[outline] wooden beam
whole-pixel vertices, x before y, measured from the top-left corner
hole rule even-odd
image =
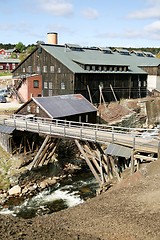
[[[132,150],[131,159],[131,174],[133,174],[135,170],[135,165],[134,167],[135,163],[135,157],[134,156],[135,152],[136,151]]]
[[[92,161],[94,164],[96,168],[101,175],[101,180],[103,184],[104,182],[104,175],[102,178],[102,172],[101,167],[96,160],[95,155],[94,157],[94,153],[93,155],[90,149],[86,144],[84,147],[86,151],[87,149],[88,154],[89,152],[92,160]]]
[[[157,158],[155,158],[150,156],[146,156],[138,154],[135,154],[134,157],[136,159],[142,159],[148,161],[155,161],[159,159]]]
[[[160,140],[158,143],[158,160],[160,160]]]
[[[45,147],[47,143],[50,138],[50,137],[51,136],[47,135],[44,141],[36,155],[29,168],[30,171],[34,166],[38,160],[39,157]]]
[[[101,153],[102,161],[103,159],[102,163],[105,170],[107,174],[109,179],[113,178],[113,176],[110,170],[111,169],[110,162],[108,158],[104,152],[102,148],[99,143],[95,143],[96,147],[99,151]],[[96,152],[97,154],[97,151]]]
[[[121,179],[115,167],[114,160],[112,156],[108,157],[110,158],[110,162],[113,170],[119,182],[121,181]]]
[[[101,184],[101,180],[94,168],[89,159],[85,153],[83,149],[78,140],[75,140],[75,142],[79,150],[83,156],[85,158],[86,162],[88,165],[94,176],[99,183],[100,184]]]
[[[44,161],[47,155],[47,151],[49,147],[49,144],[46,144],[46,145],[39,156],[39,157],[36,162],[34,166],[36,167],[40,164],[40,162],[42,167],[43,163],[41,163],[41,161],[45,162]]]

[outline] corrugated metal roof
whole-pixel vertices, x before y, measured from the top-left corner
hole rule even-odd
[[[9,58],[0,57],[0,62],[3,63],[20,63],[20,60],[19,59],[15,59]]]
[[[0,125],[0,132],[3,133],[9,134],[13,133],[13,132],[15,129],[15,127],[6,126],[4,125]]]
[[[116,144],[114,144],[110,143],[105,152],[106,156],[107,154],[109,155],[116,156],[125,157],[127,159],[131,157],[131,150],[132,152],[131,148],[126,147]]]
[[[143,58],[139,56],[138,57],[135,53],[131,53],[128,55],[122,55],[118,52],[112,52],[112,54],[105,54],[97,48],[83,48],[82,47],[83,51],[72,51],[71,49],[67,49],[64,45],[53,45],[41,44],[42,48],[56,58],[65,65],[72,71],[76,73],[90,73],[90,71],[86,70],[83,69],[78,63],[94,65],[107,65],[120,66],[124,65],[125,66],[129,66],[129,73],[138,74],[146,74],[146,72],[139,67],[142,66],[156,66],[160,65],[160,59],[154,57],[150,57],[144,56]],[[108,72],[103,72],[104,75],[104,73],[108,74]]]
[[[64,95],[45,97],[40,97],[32,98],[36,103],[38,105],[48,114],[53,118],[58,118],[62,117],[75,115],[90,112],[94,112],[98,110],[86,99],[80,94],[71,94],[69,95]]]

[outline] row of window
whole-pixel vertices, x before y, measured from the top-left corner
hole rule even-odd
[[[51,82],[44,82],[44,89],[53,89],[53,83]],[[65,83],[63,82],[62,81],[60,86],[61,90],[67,89],[66,88]]]
[[[0,65],[0,70],[8,70],[13,69],[11,70],[15,69],[16,66],[15,63],[10,64],[8,63],[5,65]]]
[[[128,71],[128,66],[108,66],[94,65],[87,65],[83,66],[84,69],[90,71],[120,71],[120,72],[124,71],[124,72]]]
[[[44,89],[48,89],[52,90],[53,88],[53,82],[44,82]],[[39,88],[39,80],[34,80],[33,83],[33,87],[35,88]],[[60,87],[62,90],[66,89],[65,83],[63,82],[62,81]]]
[[[36,71],[37,73],[41,73],[41,71],[44,73],[48,73],[48,66],[46,65],[42,67],[42,71],[40,66],[37,66]],[[27,68],[23,67],[22,71],[24,72],[22,73],[29,72],[27,73],[32,73],[33,71],[33,70],[32,66],[28,66]],[[53,65],[49,67],[49,71],[50,73],[54,73],[55,72],[55,68]],[[57,71],[59,73],[61,73],[61,68],[58,68]]]

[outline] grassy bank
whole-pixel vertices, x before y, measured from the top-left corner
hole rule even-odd
[[[3,149],[0,145],[0,189],[8,189],[10,185],[9,177],[8,172],[11,166],[11,158],[10,154],[3,150]]]
[[[5,76],[12,76],[12,74],[7,72],[3,72],[5,73],[0,73],[0,77]]]

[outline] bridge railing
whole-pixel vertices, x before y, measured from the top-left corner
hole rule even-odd
[[[85,140],[90,141],[102,143],[115,143],[123,145],[132,147],[136,149],[141,149],[145,151],[157,152],[157,150],[159,147],[159,129],[127,128],[123,127],[111,126],[103,124],[99,124],[81,123],[56,119],[34,117],[31,115],[23,116],[25,115],[16,115],[18,114],[10,116],[0,116],[0,124],[8,126],[12,126],[19,130],[24,130],[33,132],[37,132],[42,134],[46,134],[59,137],[65,137],[75,139]]]
[[[48,124],[52,126],[68,128],[86,129],[90,130],[89,129],[97,131],[102,131],[115,133],[132,134],[130,135],[134,137],[153,138],[159,138],[159,132],[160,132],[159,128],[152,129],[142,128],[131,128],[115,126],[111,126],[106,124],[94,124],[88,123],[76,122],[64,120],[47,118],[35,117],[33,115],[29,114],[30,115],[24,115],[15,114],[5,117],[1,115],[0,118],[0,122],[3,123],[3,119],[10,118],[10,119],[14,119],[15,121],[19,120],[27,122],[33,122],[43,124],[45,125]]]
[[[152,129],[144,128],[131,128],[116,126],[112,126],[105,124],[95,124],[79,122],[70,121],[57,119],[46,118],[36,117],[29,115],[25,115],[13,114],[15,115],[11,115],[10,118],[19,120],[20,119],[26,121],[34,122],[38,122],[42,124],[50,124],[56,126],[60,126],[70,128],[77,128],[90,129],[100,131],[104,131],[120,133],[127,134],[129,133],[134,136],[147,137],[155,137],[159,136],[160,130],[159,128]]]

